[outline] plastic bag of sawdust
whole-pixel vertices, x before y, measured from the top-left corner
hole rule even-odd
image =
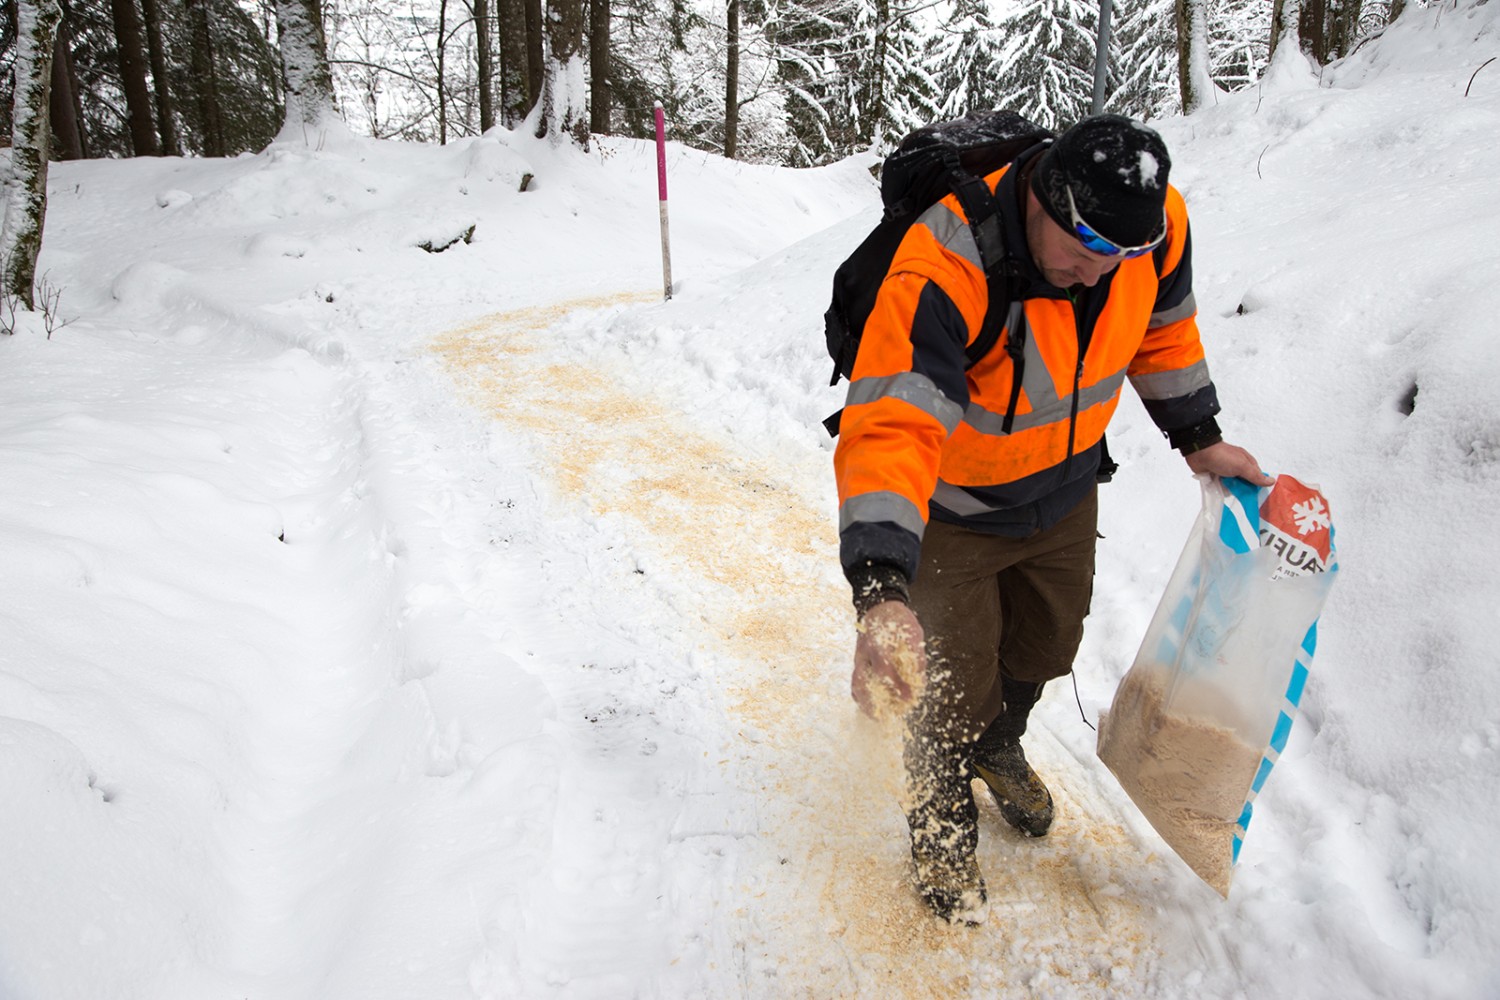
[[[1318,489],[1282,475],[1271,488],[1258,488],[1242,480],[1202,477],[1203,507],[1136,657],[1098,726],[1098,754],[1161,836],[1205,882],[1226,897],[1256,798],[1286,743],[1316,645],[1317,621],[1338,569],[1329,507]]]

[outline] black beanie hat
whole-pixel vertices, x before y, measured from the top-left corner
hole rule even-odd
[[[1162,235],[1170,159],[1160,134],[1143,124],[1121,115],[1110,114],[1087,117],[1061,134],[1041,157],[1032,175],[1032,188],[1050,216],[1068,232],[1073,232],[1067,192],[1071,190],[1078,215],[1101,236],[1122,246],[1145,246]]]

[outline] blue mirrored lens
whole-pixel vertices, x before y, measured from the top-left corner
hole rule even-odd
[[[1129,259],[1149,253],[1154,249],[1154,245],[1126,250],[1115,243],[1099,235],[1081,221],[1075,225],[1076,234],[1083,246],[1091,252],[1106,256],[1119,256]]]
[[[1120,255],[1121,247],[1095,233],[1082,224],[1077,224],[1076,229],[1077,236],[1085,248],[1093,253],[1110,256]]]

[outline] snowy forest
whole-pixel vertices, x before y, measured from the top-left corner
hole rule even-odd
[[[1316,67],[1343,58],[1399,15],[1403,0],[1122,0],[1010,0],[998,6],[977,0],[583,0],[59,0],[14,0],[0,18],[0,112],[11,152],[4,178],[6,216],[0,256],[5,303],[37,308],[36,264],[45,223],[48,162],[132,156],[229,156],[262,150],[285,129],[298,129],[317,147],[331,125],[378,139],[446,144],[499,126],[588,147],[592,135],[646,138],[661,106],[673,140],[735,160],[793,167],[823,166],[868,149],[881,154],[921,124],[1004,106],[1057,129],[1092,111],[1115,111],[1146,119],[1195,111],[1225,92],[1256,84],[1279,44],[1291,37]]]
[[[792,166],[823,165],[865,148],[882,149],[919,124],[988,107],[1009,106],[1051,127],[1068,124],[1091,108],[1101,7],[1095,0],[587,0],[20,0],[6,3],[3,23],[4,135],[13,132],[19,17],[30,25],[35,10],[58,6],[50,80],[52,159],[154,155],[224,156],[265,148],[285,121],[289,78],[329,79],[331,105],[354,132],[375,137],[443,143],[538,116],[537,128],[553,128],[586,143],[588,134],[650,135],[654,103],[663,104],[672,139],[735,159]],[[1144,118],[1158,118],[1258,81],[1273,48],[1273,35],[1292,30],[1319,65],[1337,59],[1400,12],[1397,0],[1119,0],[1111,9],[1104,107]]]

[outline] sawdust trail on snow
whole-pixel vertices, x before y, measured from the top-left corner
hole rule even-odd
[[[905,825],[899,810],[899,739],[892,730],[858,719],[846,685],[854,628],[844,587],[826,572],[838,549],[835,527],[817,505],[788,487],[786,472],[736,456],[733,443],[696,432],[689,418],[648,393],[634,374],[559,361],[545,332],[571,312],[650,301],[656,297],[625,293],[496,314],[443,334],[432,343],[468,401],[513,432],[526,433],[562,495],[598,514],[622,515],[638,527],[631,544],[650,552],[700,599],[694,610],[719,660],[733,668],[717,679],[732,716],[726,723],[741,751],[733,772],[753,785],[760,828],[737,887],[743,987],[750,996],[894,997],[1130,995],[1157,978],[1159,949],[1150,915],[1110,883],[1111,866],[1138,863],[1139,848],[1092,791],[1087,773],[1053,740],[1033,736],[1033,758],[1049,779],[1060,807],[1054,832],[1043,841],[1027,841],[1008,829],[985,801],[980,859],[991,890],[990,922],[977,929],[950,928],[929,916],[908,885]]]

